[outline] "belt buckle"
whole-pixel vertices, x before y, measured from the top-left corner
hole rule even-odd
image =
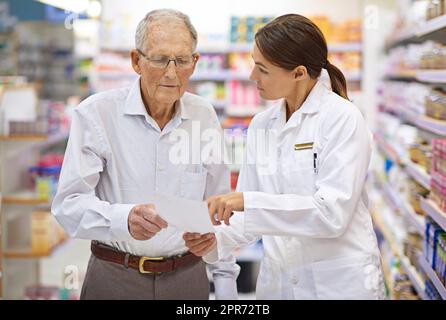
[[[148,274],[153,273],[155,272],[149,271],[144,270],[144,262],[147,261],[161,261],[165,259],[164,257],[141,257],[139,261],[139,272],[143,274]]]

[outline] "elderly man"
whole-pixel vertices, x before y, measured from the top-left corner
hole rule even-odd
[[[82,102],[75,110],[57,194],[53,202],[52,212],[72,237],[92,239],[91,249],[92,253],[81,294],[81,299],[209,299],[209,283],[204,262],[197,256],[188,252],[183,239],[183,233],[171,227],[158,214],[151,200],[156,192],[196,200],[203,200],[212,195],[227,193],[230,188],[228,168],[221,163],[212,164],[203,162],[177,164],[169,158],[171,148],[174,144],[170,137],[177,128],[192,134],[193,123],[200,124],[201,130],[212,129],[222,132],[215,112],[210,104],[200,97],[185,92],[199,56],[196,52],[197,34],[188,17],[181,12],[164,9],[150,12],[139,24],[136,33],[136,49],[131,51],[131,60],[134,69],[140,76],[132,87],[96,94]],[[235,280],[240,269],[232,258],[209,267],[213,276],[217,298],[237,298]]]

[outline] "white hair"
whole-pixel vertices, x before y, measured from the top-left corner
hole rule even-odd
[[[177,18],[183,21],[190,32],[193,41],[192,48],[195,52],[197,45],[197,32],[195,28],[192,24],[189,17],[185,14],[179,11],[171,9],[157,9],[159,10],[154,10],[146,14],[146,15],[138,24],[135,36],[135,45],[138,50],[146,51],[147,41],[149,36],[148,33],[148,27],[150,23],[161,18]]]

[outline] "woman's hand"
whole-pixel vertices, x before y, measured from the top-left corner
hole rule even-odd
[[[207,199],[208,209],[210,216],[213,225],[219,225],[222,223],[219,221],[224,221],[226,225],[230,225],[229,220],[233,213],[233,211],[244,211],[244,198],[242,192],[232,192],[227,194],[221,195],[212,196]]]
[[[191,253],[197,256],[203,256],[210,252],[217,244],[216,237],[214,233],[201,234],[197,233],[184,233],[183,236],[186,245]]]

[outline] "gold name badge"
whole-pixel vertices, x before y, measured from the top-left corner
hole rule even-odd
[[[296,151],[301,150],[312,149],[314,144],[313,142],[308,142],[310,143],[295,144],[294,146],[294,150]]]

